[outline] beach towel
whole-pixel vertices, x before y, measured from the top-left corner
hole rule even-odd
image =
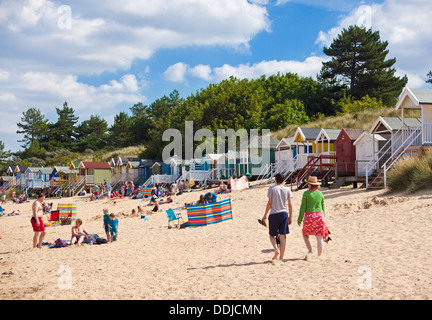
[[[213,224],[219,223],[225,221],[232,220],[232,212],[231,199],[227,199],[222,201],[204,205],[197,205],[187,206],[188,222],[188,226],[193,227],[203,226]]]
[[[76,220],[76,216],[77,208],[76,204],[58,204],[59,218],[62,222],[70,221],[71,223]]]
[[[71,242],[63,240],[59,238],[60,239],[55,240],[55,242],[53,246],[53,247],[57,248],[66,247],[71,244],[69,243]]]

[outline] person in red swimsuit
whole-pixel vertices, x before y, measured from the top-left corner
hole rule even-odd
[[[37,248],[35,247],[41,248],[42,246],[43,240],[46,234],[45,229],[45,227],[42,219],[43,215],[43,208],[42,203],[44,202],[45,196],[43,193],[39,193],[38,192],[36,201],[33,203],[32,208],[33,213],[32,215],[31,222],[33,229],[34,233],[33,242],[33,248]]]

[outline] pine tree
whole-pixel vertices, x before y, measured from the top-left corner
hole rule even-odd
[[[47,141],[48,149],[51,150],[59,149],[63,149],[71,151],[75,150],[77,146],[77,129],[76,125],[78,121],[78,117],[74,115],[74,111],[72,107],[68,107],[67,101],[65,102],[62,109],[56,107],[56,111],[58,115],[58,119],[56,123],[52,124],[50,127],[49,137],[49,141]]]
[[[132,145],[132,138],[131,133],[132,129],[131,124],[131,119],[126,112],[121,112],[115,116],[113,125],[109,128],[110,136],[110,141],[113,146],[123,148]]]
[[[10,150],[5,150],[5,146],[3,142],[3,141],[0,140],[0,171],[2,171],[7,162],[8,158],[12,155],[11,154]]]
[[[79,151],[83,152],[89,149],[96,151],[102,149],[107,146],[108,142],[108,125],[106,121],[98,116],[94,116],[92,115],[89,120],[84,121],[77,127],[78,145]]]
[[[36,140],[39,141],[45,139],[48,131],[48,120],[44,118],[44,116],[39,109],[34,108],[30,108],[25,112],[23,112],[23,116],[21,118],[21,122],[17,124],[17,125],[20,130],[16,130],[18,134],[23,134],[24,136],[23,140],[18,140],[18,142],[25,142],[21,147],[25,149],[32,145]]]
[[[427,78],[426,83],[432,83],[432,71],[431,71],[427,74],[428,80]]]
[[[395,58],[386,60],[389,51],[388,48],[388,41],[382,42],[378,31],[375,32],[371,29],[367,30],[363,27],[355,26],[351,26],[347,29],[344,29],[340,35],[335,39],[329,47],[324,47],[324,53],[332,59],[328,62],[324,62],[319,79],[334,89],[333,91],[337,93],[346,90],[347,95],[350,95],[359,100],[367,94],[372,98],[381,99],[385,105],[390,106],[394,105],[400,93],[408,81],[406,76],[400,78],[395,76],[396,69],[392,67],[397,63]]]

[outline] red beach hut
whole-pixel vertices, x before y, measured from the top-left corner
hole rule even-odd
[[[354,145],[355,140],[364,132],[368,130],[360,129],[342,129],[338,137],[335,142],[337,168],[339,176],[348,176],[355,175],[356,159],[356,149]]]

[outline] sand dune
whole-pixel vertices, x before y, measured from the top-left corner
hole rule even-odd
[[[78,207],[77,217],[83,219],[86,231],[104,236],[100,216],[105,206],[119,217],[119,241],[110,244],[77,246],[55,249],[32,249],[31,203],[5,205],[6,212],[19,209],[22,215],[0,218],[0,294],[2,299],[188,299],[222,300],[340,299],[432,299],[432,261],[430,248],[432,219],[431,213],[432,197],[430,191],[411,195],[405,194],[389,195],[382,191],[368,191],[357,189],[323,190],[326,199],[327,219],[333,241],[325,246],[323,259],[303,260],[306,250],[301,234],[301,228],[296,225],[302,192],[294,192],[294,220],[290,228],[285,262],[271,264],[272,252],[266,228],[256,222],[264,213],[268,186],[254,188],[223,195],[223,199],[231,196],[233,207],[233,221],[198,228],[168,229],[165,211],[148,216],[148,221],[128,216],[138,205],[146,204],[147,200],[91,201],[83,198],[53,199],[54,207],[59,203],[76,203]],[[70,239],[70,226],[47,228],[46,241],[54,242],[57,238]],[[178,207],[197,200],[201,192],[193,192],[176,197],[174,203],[162,205],[163,209]],[[183,217],[187,221],[187,213],[183,211]]]

